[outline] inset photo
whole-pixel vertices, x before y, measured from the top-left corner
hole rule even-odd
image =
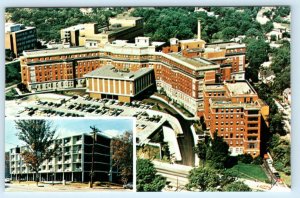
[[[33,192],[37,191],[50,192],[56,191],[63,192],[80,192],[84,191],[101,192],[106,192],[133,191],[134,187],[133,182],[133,119],[91,119],[73,118],[71,119],[6,119],[5,124],[5,191],[10,192]]]

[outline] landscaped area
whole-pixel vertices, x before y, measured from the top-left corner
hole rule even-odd
[[[264,182],[269,182],[269,180],[267,176],[264,171],[260,165],[250,164],[238,163],[238,164],[231,168],[230,170],[237,173],[238,175],[238,177],[248,179],[254,180],[258,180]]]

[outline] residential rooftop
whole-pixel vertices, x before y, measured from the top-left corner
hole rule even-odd
[[[105,78],[109,79],[113,79],[126,80],[133,81],[148,73],[154,69],[150,68],[142,68],[136,71],[124,71],[116,69],[115,68],[114,66],[110,65],[105,65],[107,66],[102,66],[102,67],[95,70],[89,73],[84,75],[86,77]]]

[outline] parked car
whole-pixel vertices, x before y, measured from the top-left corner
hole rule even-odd
[[[11,183],[11,179],[9,178],[5,178],[5,183]]]
[[[133,189],[133,183],[131,182],[128,183],[123,185],[123,188],[126,189]]]

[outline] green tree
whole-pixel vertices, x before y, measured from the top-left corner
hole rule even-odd
[[[222,32],[223,37],[225,40],[229,40],[237,36],[238,29],[235,27],[227,27],[223,29]]]
[[[229,158],[229,147],[227,143],[223,140],[223,138],[218,136],[216,131],[213,138],[209,144],[210,145],[207,151],[207,157],[206,155],[207,162],[210,166],[217,169],[221,169],[225,168],[225,165]]]
[[[127,180],[132,180],[133,172],[133,139],[132,132],[125,132],[124,134],[116,138],[112,139],[111,145],[112,147],[113,153],[112,155],[113,165],[117,167],[120,172],[120,174],[125,185],[129,181]]]
[[[268,54],[270,50],[270,47],[268,43],[266,43],[264,39],[259,39],[249,38],[245,41],[247,42],[247,47],[246,56],[249,62],[249,67],[246,72],[246,76],[249,80],[250,79],[255,82],[257,81],[258,72],[261,64],[266,61],[268,61]]]
[[[264,31],[264,33],[267,33],[273,30],[271,29],[274,29],[274,26],[272,21],[268,21],[266,24],[262,25],[262,27]]]
[[[201,191],[216,191],[218,186],[220,185],[220,178],[218,174],[216,174],[216,170],[206,167],[202,168],[195,168],[190,171],[188,176],[189,182],[187,185],[187,188],[190,189],[195,188],[200,190]]]
[[[195,152],[198,156],[201,161],[202,161],[202,165],[203,167],[205,166],[205,162],[207,153],[207,144],[206,146],[205,142],[199,142],[197,145],[196,149],[195,147]]]
[[[45,161],[51,159],[56,156],[59,148],[58,144],[56,142],[57,137],[55,137],[56,129],[53,127],[51,122],[44,120],[20,120],[16,121],[15,120],[16,128],[18,131],[17,135],[20,140],[26,143],[27,149],[21,153],[25,163],[29,165],[31,169],[36,175],[36,182],[37,186],[39,181],[38,176],[41,164]]]
[[[150,160],[146,159],[137,159],[137,176],[136,174],[137,182],[137,191],[142,192],[157,192],[162,190],[166,184],[166,178],[156,174],[157,172],[153,164]]]
[[[231,183],[227,185],[224,187],[224,191],[229,192],[247,192],[252,191],[251,188],[242,182],[238,181]]]
[[[189,189],[198,189],[201,191],[226,191],[228,186],[236,182],[236,174],[230,171],[229,170],[221,173],[220,171],[213,169],[209,167],[205,167],[203,168],[195,168],[190,171],[188,176],[189,182],[187,185],[188,190]]]

